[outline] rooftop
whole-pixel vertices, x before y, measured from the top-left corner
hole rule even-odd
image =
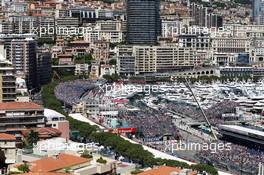
[[[164,166],[160,166],[160,167],[140,173],[137,175],[170,175],[174,174],[179,173],[183,170],[182,169],[175,167]],[[196,173],[194,172],[192,173],[191,174],[191,175],[195,175]]]
[[[38,133],[40,138],[45,139],[43,138],[48,138],[57,137],[61,135],[61,133],[58,129],[54,128],[44,127],[46,128],[33,128],[26,130],[21,130],[22,135],[26,137],[27,136],[28,136],[31,131],[32,130]]]
[[[4,133],[0,133],[0,141],[15,141],[16,139],[17,138],[13,135]]]
[[[36,173],[28,172],[30,173],[20,174],[21,175],[71,175],[69,174],[63,173],[59,173],[45,172],[46,173],[40,172]]]
[[[32,165],[31,170],[33,172],[40,172],[38,171],[46,172],[50,172],[59,170],[64,168],[68,168],[74,166],[82,164],[89,162],[89,159],[83,158],[78,156],[66,154],[62,154],[61,152],[56,158],[50,157],[46,157],[42,159],[31,162]]]
[[[45,108],[44,111],[44,116],[47,117],[48,120],[53,120],[51,119],[56,117],[57,118],[67,118],[65,116],[60,113],[57,112],[57,111]]]
[[[0,103],[0,110],[10,110],[25,109],[43,109],[43,107],[35,103],[29,102],[7,102],[5,103]]]

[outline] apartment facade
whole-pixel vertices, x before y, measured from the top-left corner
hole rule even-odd
[[[196,32],[192,34],[182,34],[178,36],[179,44],[180,47],[183,47],[194,48],[198,50],[210,50],[211,46],[211,39],[209,34],[205,34]]]
[[[99,77],[100,73],[100,66],[99,62],[94,61],[94,63],[93,61],[91,65],[91,69],[90,73],[89,78],[93,79],[97,79]]]
[[[0,103],[0,131],[6,131],[6,129],[16,129],[29,128],[44,127],[45,125],[44,108],[41,106],[31,102],[8,102],[4,103]]]
[[[98,61],[101,62],[99,61],[107,62],[109,60],[109,56],[110,46],[109,42],[105,41],[95,41],[94,44],[91,45],[92,50],[92,54],[93,58],[96,58],[94,59]]]
[[[193,19],[191,23],[193,25],[207,27],[209,28],[214,27],[218,28],[223,26],[223,17],[220,15],[212,13],[208,8],[209,7],[205,7],[202,5],[194,3],[193,2],[190,6],[190,15],[192,18]]]
[[[10,21],[13,27],[13,32],[18,34],[29,33],[33,33],[33,29],[38,28],[37,17],[31,16],[11,16],[10,19]]]
[[[139,46],[126,45],[122,46],[119,46],[117,54],[117,72],[124,75],[129,75],[149,73],[163,72],[174,71],[184,68],[188,68],[200,65],[201,64],[210,59],[209,54],[207,51],[198,50],[194,48],[189,47],[180,47],[176,45],[171,45],[149,46]]]
[[[133,49],[133,55],[135,58],[135,73],[138,74],[145,73],[166,72],[166,71],[180,68],[185,67],[191,67],[202,63],[205,60],[200,60],[200,57],[197,56],[197,53],[195,49],[189,48],[184,48],[176,46],[134,46]]]
[[[11,23],[8,19],[2,19],[0,23],[0,32],[4,34],[13,33],[13,27]]]
[[[133,55],[133,46],[129,45],[122,45],[118,47],[117,54],[117,71],[119,74],[126,75],[134,75],[135,73],[135,57]]]
[[[4,48],[4,44],[1,40],[0,45],[0,102],[6,102],[15,101],[16,97],[16,83],[15,72],[11,62],[6,59],[6,51]]]
[[[36,42],[35,40],[31,38],[26,38],[28,39],[13,39],[11,42],[11,50],[10,48],[11,61],[16,72],[16,73],[24,75],[27,82],[27,87],[30,89],[37,88],[39,84],[38,85],[37,76],[37,66],[36,51],[37,53],[36,46]]]
[[[10,62],[6,60],[0,60],[0,102],[8,102],[15,101],[16,97],[16,81],[14,69],[12,66],[11,62]]]
[[[51,81],[52,67],[51,69],[52,62],[51,57],[51,53],[44,49],[38,49],[37,52],[37,76],[38,82],[40,85],[44,85],[49,83]]]
[[[255,24],[262,25],[264,24],[264,1],[262,0],[253,0],[253,21]]]
[[[181,26],[181,22],[177,20],[173,19],[169,20],[171,19],[162,19],[161,24],[161,36],[164,38],[171,38],[175,37],[176,34],[178,34],[178,32]]]
[[[222,53],[240,53],[249,52],[250,50],[250,46],[251,42],[250,42],[249,38],[243,37],[232,37],[224,36],[222,37],[218,37],[212,38],[212,50],[213,52]]]
[[[34,34],[0,34],[0,39],[4,41],[4,47],[6,51],[5,50],[6,55],[6,59],[10,61],[11,61],[11,44],[13,40],[28,40],[33,38],[34,40],[36,37],[36,35]]]
[[[158,36],[160,36],[161,32],[160,10],[160,1],[158,0],[128,0],[126,9],[127,11],[127,42],[130,44],[156,44]]]
[[[5,158],[6,158],[4,163],[8,164],[12,164],[16,162],[16,137],[13,135],[8,134],[4,133],[0,133],[0,152],[3,151],[5,156]]]
[[[75,75],[88,75],[89,73],[89,64],[75,64]]]
[[[119,43],[125,40],[124,39],[122,28],[122,24],[121,20],[107,20],[105,21],[97,21],[96,24],[96,29],[98,29],[100,35],[100,39],[103,40],[105,40],[112,43]]]
[[[115,74],[115,72],[116,70],[114,65],[104,64],[103,63],[100,67],[100,77],[103,77],[103,75],[111,75]]]
[[[78,30],[79,24],[79,20],[78,18],[66,17],[64,18],[57,18],[55,21],[55,25],[57,30],[56,31],[57,36],[65,36],[78,35],[79,31]]]
[[[46,16],[11,16],[8,20],[11,26],[11,28],[8,33],[24,34],[25,33],[35,34],[39,36],[40,37],[53,39],[56,33],[55,24],[55,19],[54,17]]]
[[[86,30],[83,34],[85,42],[86,41],[93,43],[99,40],[102,40],[113,43],[119,43],[124,41],[124,34],[122,26],[122,21],[120,20],[103,20],[105,21],[100,20],[98,21],[96,21],[95,25],[93,25],[87,26]]]

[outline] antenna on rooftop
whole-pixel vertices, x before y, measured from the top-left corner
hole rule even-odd
[[[215,134],[211,124],[210,123],[204,111],[200,105],[200,104],[195,95],[192,89],[191,88],[189,83],[186,77],[185,78],[186,86],[190,91],[193,97],[202,113],[203,117],[205,118],[206,122],[210,129],[212,135],[215,140],[217,140],[217,138],[216,134]]]

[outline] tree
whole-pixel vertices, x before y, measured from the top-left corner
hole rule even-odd
[[[81,157],[89,159],[93,158],[93,157],[87,150],[83,150],[85,151],[81,154]]]
[[[116,65],[117,63],[116,59],[111,59],[109,62],[110,65]]]
[[[99,159],[98,158],[96,162],[103,164],[106,164],[108,162],[101,157]]]
[[[38,132],[36,132],[32,130],[31,130],[29,134],[26,139],[26,141],[30,147],[33,147],[33,144],[36,144],[39,140],[39,136]]]
[[[59,59],[55,58],[53,58],[52,61],[52,65],[58,65],[59,63]]]
[[[110,83],[118,81],[120,78],[118,74],[114,74],[110,75],[107,74],[103,75],[103,78],[109,82],[112,82]]]
[[[25,163],[23,164],[19,166],[18,165],[18,170],[24,173],[26,173],[30,171],[29,166],[30,165],[28,165]]]
[[[89,64],[90,65],[93,59],[92,55],[91,54],[87,54],[85,55],[79,56],[75,56],[74,60],[75,58],[75,63],[78,64]]]

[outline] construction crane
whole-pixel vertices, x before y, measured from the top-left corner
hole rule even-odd
[[[192,89],[191,88],[189,83],[186,77],[185,78],[186,86],[190,91],[193,97],[202,113],[202,114],[205,119],[207,124],[210,129],[212,135],[215,140],[217,140],[217,137],[212,127],[212,126],[209,121],[203,109],[200,105],[200,104],[195,95]]]

